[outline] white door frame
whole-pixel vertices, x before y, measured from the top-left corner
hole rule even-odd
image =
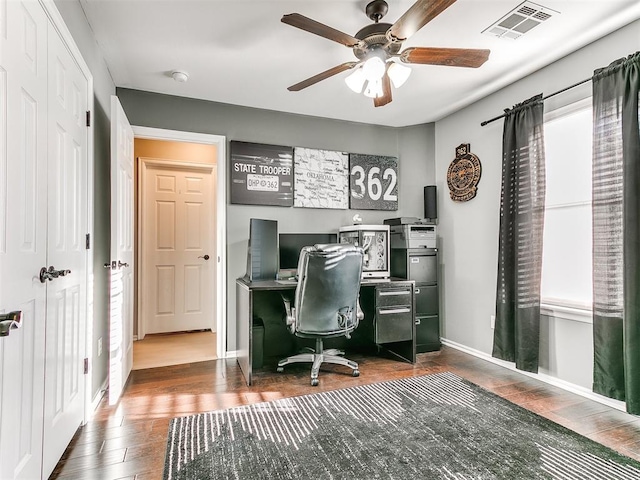
[[[226,346],[227,326],[227,310],[226,287],[227,283],[226,254],[226,158],[226,137],[218,135],[206,134],[138,126],[132,126],[135,138],[205,144],[216,146],[217,156],[215,167],[216,173],[216,257],[217,264],[216,275],[216,350],[217,358],[226,358],[227,354]],[[138,316],[137,327],[141,329],[141,313],[139,304],[137,310]],[[140,271],[138,266],[138,276]]]
[[[138,278],[136,291],[138,300],[137,317],[137,340],[143,339],[147,332],[147,323],[142,313],[144,309],[144,298],[140,287],[146,281],[145,272],[147,265],[145,257],[142,253],[144,246],[142,239],[144,228],[144,220],[143,215],[145,212],[144,204],[147,193],[147,188],[146,184],[147,180],[148,170],[154,168],[161,168],[192,172],[196,171],[213,175],[219,165],[211,163],[196,163],[145,157],[138,157],[138,174],[137,189],[138,193],[137,210],[138,214],[137,221],[137,230],[138,234],[137,241],[137,270]],[[209,325],[217,330],[217,324],[215,319],[211,319]],[[216,252],[219,250],[216,244]]]

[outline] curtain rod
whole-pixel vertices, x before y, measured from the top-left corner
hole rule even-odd
[[[590,77],[560,90],[550,94],[546,96],[541,99],[542,101],[571,89],[588,82],[593,79]],[[495,117],[488,120],[482,122],[480,126],[484,126],[495,121],[505,117],[507,113],[503,114]]]

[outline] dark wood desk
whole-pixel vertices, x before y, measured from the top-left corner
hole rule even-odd
[[[360,303],[365,317],[348,341],[343,338],[327,339],[327,348],[343,347],[346,343],[350,346],[374,348],[376,352],[384,351],[402,360],[415,363],[416,347],[414,281],[403,279],[392,279],[384,282],[372,282],[362,281],[360,293]],[[297,345],[296,339],[284,322],[284,308],[281,295],[288,292],[293,297],[296,283],[280,283],[274,280],[250,282],[239,277],[236,281],[236,308],[237,360],[248,385],[252,384],[254,340],[253,321],[258,318],[262,320],[264,327],[264,356],[269,357],[278,357],[283,358],[293,353]]]

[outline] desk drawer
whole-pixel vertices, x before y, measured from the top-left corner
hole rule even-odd
[[[413,337],[413,330],[414,318],[411,305],[401,305],[397,306],[378,308],[376,312],[376,318],[374,332],[374,341],[379,344],[384,343],[404,341],[410,341]]]
[[[380,288],[376,289],[376,306],[381,307],[401,305],[411,305],[412,303],[411,287],[402,287],[404,288],[388,289],[382,289]]]

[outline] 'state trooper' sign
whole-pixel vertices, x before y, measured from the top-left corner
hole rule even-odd
[[[231,204],[237,204],[291,206],[293,202],[293,147],[260,144],[232,141],[231,146]]]

